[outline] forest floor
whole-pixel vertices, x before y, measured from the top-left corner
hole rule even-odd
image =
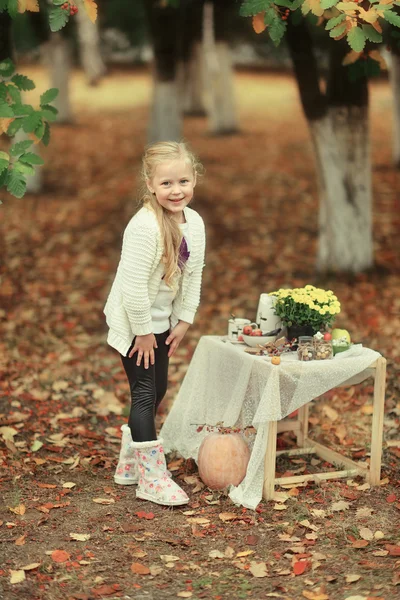
[[[381,485],[372,489],[359,478],[280,489],[275,502],[261,502],[255,512],[236,506],[225,496],[200,487],[195,463],[170,456],[170,469],[191,498],[188,506],[172,509],[135,499],[135,488],[115,486],[113,476],[119,452],[120,430],[129,409],[128,388],[118,355],[106,345],[106,328],[102,311],[119,258],[123,230],[136,206],[137,178],[149,114],[150,80],[146,73],[111,72],[98,88],[86,88],[80,73],[73,74],[72,103],[76,118],[74,124],[53,127],[51,144],[44,152],[44,193],[22,199],[3,198],[0,223],[0,435],[2,460],[0,522],[0,598],[41,600],[148,599],[180,598],[205,599],[273,598],[323,600],[400,599],[400,486],[399,482],[400,362],[400,283],[399,279],[400,175],[391,165],[391,96],[388,84],[382,80],[371,85],[371,126],[373,163],[375,268],[360,276],[318,276],[315,271],[318,218],[318,201],[312,148],[293,80],[289,76],[239,73],[236,80],[240,134],[211,138],[204,118],[186,118],[183,133],[205,165],[206,175],[196,189],[195,207],[205,219],[207,233],[207,255],[201,306],[195,323],[171,362],[169,390],[156,423],[160,427],[173,401],[201,334],[225,334],[230,313],[254,319],[260,293],[284,286],[294,287],[310,283],[334,290],[343,306],[335,326],[348,328],[354,340],[381,352],[388,359],[388,371]],[[311,436],[354,458],[368,460],[372,385],[370,380],[361,386],[335,390],[315,401],[310,416]],[[312,467],[307,457],[297,456],[277,463],[278,473],[303,472]],[[41,69],[28,68],[41,93],[47,84]],[[296,443],[291,433],[279,435],[280,448]]]

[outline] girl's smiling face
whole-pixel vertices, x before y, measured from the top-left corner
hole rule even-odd
[[[183,211],[192,198],[196,182],[196,178],[191,165],[185,159],[176,159],[178,160],[165,161],[157,165],[153,178],[145,181],[150,192],[155,194],[157,200],[161,206],[172,213],[175,220],[181,223],[185,221]]]

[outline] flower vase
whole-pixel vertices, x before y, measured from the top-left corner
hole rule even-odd
[[[299,325],[294,324],[287,327],[287,339],[290,341],[296,338],[298,340],[300,336],[313,336],[317,331],[313,326],[309,324]],[[297,344],[293,345],[293,350],[297,350]]]

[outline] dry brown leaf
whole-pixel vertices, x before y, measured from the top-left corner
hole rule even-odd
[[[225,557],[224,553],[219,550],[215,549],[216,550],[211,550],[208,554],[209,557],[212,558],[216,558],[221,559],[225,558]]]
[[[219,518],[224,522],[235,520],[241,518],[239,517],[241,516],[231,512],[224,512],[219,514]]]
[[[51,557],[54,562],[61,563],[65,562],[69,560],[70,556],[66,551],[62,550],[55,550],[51,552]]]
[[[31,563],[25,566],[21,567],[21,569],[23,569],[25,571],[33,570],[37,568],[42,564],[38,562],[36,563]]]
[[[249,570],[254,577],[258,578],[262,578],[267,576],[268,575],[268,571],[265,563],[263,562],[257,563],[259,562],[252,561],[250,564]]]
[[[10,584],[16,584],[21,582],[25,580],[26,579],[25,572],[23,569],[18,570],[14,570],[10,569]]]
[[[84,0],[84,3],[85,9],[92,23],[96,23],[95,22],[97,18],[97,5],[95,1],[93,0]]]
[[[25,505],[21,504],[16,507],[8,507],[11,512],[18,515],[24,515],[26,511],[26,509]]]
[[[15,545],[20,546],[24,545],[26,541],[26,534],[23,535],[17,538],[16,542],[15,540]]]
[[[91,537],[91,535],[89,534],[71,533],[69,534],[72,539],[76,541],[86,541],[90,539]]]
[[[331,509],[333,512],[337,512],[347,510],[349,509],[350,505],[348,502],[344,501],[340,500],[342,501],[338,501],[333,503],[332,502]]]
[[[146,566],[140,563],[132,563],[132,564],[130,568],[132,572],[137,574],[144,575],[149,575],[150,573],[150,569]]]
[[[266,28],[267,26],[264,21],[265,12],[261,12],[256,15],[253,16],[252,20],[252,24],[254,31],[258,34],[262,33]]]
[[[365,527],[362,527],[359,529],[360,537],[365,540],[370,541],[374,538],[374,534],[373,533],[369,528]]]
[[[193,592],[186,590],[182,591],[177,593],[177,597],[184,598],[188,598],[192,597],[193,593]]]
[[[210,520],[206,518],[202,517],[195,517],[187,519],[189,522],[199,524],[206,524],[210,523]]]
[[[76,483],[72,482],[66,482],[62,484],[62,487],[67,489],[71,489],[76,486]]]
[[[361,577],[361,575],[355,574],[347,574],[345,577],[346,583],[353,583],[359,581],[359,580]]]
[[[112,498],[94,498],[93,501],[94,502],[98,504],[107,505],[115,503],[115,500]]]

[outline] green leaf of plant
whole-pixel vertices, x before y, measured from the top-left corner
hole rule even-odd
[[[35,83],[30,79],[26,76],[21,74],[15,74],[12,78],[11,80],[20,90],[25,91],[29,91],[35,89]]]
[[[246,0],[242,5],[239,12],[241,16],[253,16],[262,12],[272,5],[272,0]]]
[[[275,46],[279,45],[286,31],[287,23],[278,17],[273,21],[268,30],[269,35]]]
[[[23,154],[33,143],[33,141],[29,140],[24,140],[19,142],[18,142],[11,147],[9,151],[11,156],[18,156],[19,154]]]
[[[0,173],[1,173],[6,169],[8,168],[9,162],[9,156],[6,152],[0,151]]]
[[[13,73],[15,69],[14,65],[11,59],[7,59],[1,62],[0,63],[0,76],[4,78],[6,78],[10,77]]]
[[[289,0],[275,0],[274,4],[278,6],[281,6],[286,7],[291,9],[292,7],[292,2]]]
[[[321,2],[320,4],[322,8],[327,9],[328,9],[336,5],[339,1],[340,0],[321,0]]]
[[[8,0],[8,3],[7,8],[10,15],[14,20],[18,14],[18,0]]]
[[[21,94],[18,88],[11,84],[7,85],[7,90],[9,95],[15,104],[21,104]]]
[[[330,19],[329,19],[326,24],[325,28],[326,30],[330,30],[337,26],[338,25],[343,21],[344,21],[346,17],[347,16],[343,13],[338,16]]]
[[[332,29],[329,34],[332,38],[338,37],[344,33],[346,29],[346,23],[342,23]]]
[[[8,172],[7,185],[7,190],[13,195],[18,198],[22,198],[24,196],[26,189],[26,181],[24,175],[16,171],[12,170]]]
[[[50,128],[49,123],[46,122],[45,125],[45,129],[44,134],[41,140],[44,145],[47,147],[50,141]]]
[[[7,97],[8,92],[7,85],[5,82],[0,82],[0,102],[5,102]]]
[[[34,132],[34,135],[40,140],[41,140],[44,134],[45,130],[45,122],[42,120],[41,119],[37,127]]]
[[[30,105],[26,104],[17,105],[19,106],[15,108],[15,115],[18,116],[29,116],[34,114],[35,112],[34,108]]]
[[[14,117],[14,111],[12,107],[5,102],[0,102],[0,118],[9,118]]]
[[[8,0],[0,0],[0,12],[4,12],[7,8],[8,2]]]
[[[36,113],[32,114],[32,115],[28,116],[23,119],[23,129],[26,133],[30,133],[35,131],[35,130],[38,126],[41,120],[41,118],[40,114]]]
[[[44,105],[40,108],[42,108],[41,115],[42,113],[43,118],[51,122],[53,122],[57,119],[58,110],[54,107],[50,105]]]
[[[385,10],[383,14],[386,21],[398,27],[400,27],[400,15],[398,15],[394,12],[390,10]]]
[[[52,102],[56,99],[60,91],[56,88],[50,88],[40,96],[40,106],[43,107],[43,106]]]
[[[360,52],[364,49],[366,41],[366,37],[364,31],[359,27],[354,27],[347,33],[347,40],[351,48],[356,52]]]
[[[50,27],[51,31],[55,32],[61,30],[65,26],[69,19],[69,14],[67,11],[60,8],[50,8],[49,19]]]
[[[13,169],[19,173],[21,173],[25,175],[34,175],[35,171],[34,167],[27,163],[25,163],[21,161],[18,161],[13,164]]]
[[[367,39],[372,42],[378,43],[382,43],[383,39],[381,34],[377,32],[373,26],[368,24],[366,25],[362,25],[362,28]]]
[[[31,165],[44,165],[44,161],[38,154],[31,152],[27,153],[26,153],[19,157],[19,160],[25,163],[27,163]]]
[[[11,137],[13,137],[22,127],[22,119],[15,119],[9,126],[7,130],[7,135]]]

